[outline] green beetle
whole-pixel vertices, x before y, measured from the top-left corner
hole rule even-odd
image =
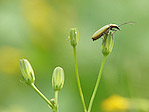
[[[121,26],[125,24],[131,24],[135,22],[132,21],[130,22],[124,23],[118,26],[119,25],[113,24],[106,25],[101,28],[94,33],[92,37],[93,41],[98,39],[102,37],[103,35],[108,33],[109,31],[110,30],[115,31],[119,30],[120,31],[121,30],[120,27]]]
[[[110,25],[106,25],[101,28],[94,33],[92,37],[93,41],[96,40],[101,37],[105,34],[109,32],[109,30],[115,30],[113,31],[120,30],[120,27],[118,25],[114,24],[108,24]]]

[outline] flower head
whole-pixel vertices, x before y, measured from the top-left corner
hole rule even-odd
[[[22,75],[24,79],[27,84],[35,83],[35,77],[34,72],[28,60],[26,59],[20,59],[20,69],[22,73]]]
[[[103,39],[102,46],[102,52],[104,56],[106,56],[112,52],[113,46],[114,44],[113,33],[114,32],[110,31],[106,34],[105,34]]]
[[[52,85],[55,91],[56,91],[59,90],[57,91],[61,90],[64,84],[64,70],[60,67],[56,67],[53,72],[52,81]]]
[[[76,47],[77,43],[78,45],[79,37],[79,33],[77,28],[71,28],[70,31],[70,42],[73,47]]]
[[[107,99],[102,102],[102,106],[101,104],[103,110],[108,111],[115,111],[113,112],[123,110],[128,110],[130,106],[130,102],[129,99],[122,97],[118,95],[113,95],[111,96]]]

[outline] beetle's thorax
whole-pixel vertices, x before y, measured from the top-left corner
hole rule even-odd
[[[109,24],[110,29],[113,30],[111,29],[115,28],[119,30],[121,30],[119,26],[115,24]]]

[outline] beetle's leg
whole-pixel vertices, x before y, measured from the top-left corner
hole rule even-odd
[[[105,32],[103,33],[105,34],[109,34],[109,30],[110,30],[110,29]]]
[[[112,32],[112,40],[113,38],[113,34],[116,32]]]
[[[109,30],[106,31],[102,34],[100,38],[103,39],[105,38],[105,34],[106,36],[109,32]]]
[[[104,38],[103,39],[104,45],[106,45],[106,41],[109,34],[109,32],[108,30],[105,34]]]
[[[115,29],[113,29],[111,30],[116,32],[118,30]]]

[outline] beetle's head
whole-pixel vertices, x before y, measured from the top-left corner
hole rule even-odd
[[[116,31],[116,29],[119,30],[121,30],[119,26],[115,24],[110,24],[110,29]]]

